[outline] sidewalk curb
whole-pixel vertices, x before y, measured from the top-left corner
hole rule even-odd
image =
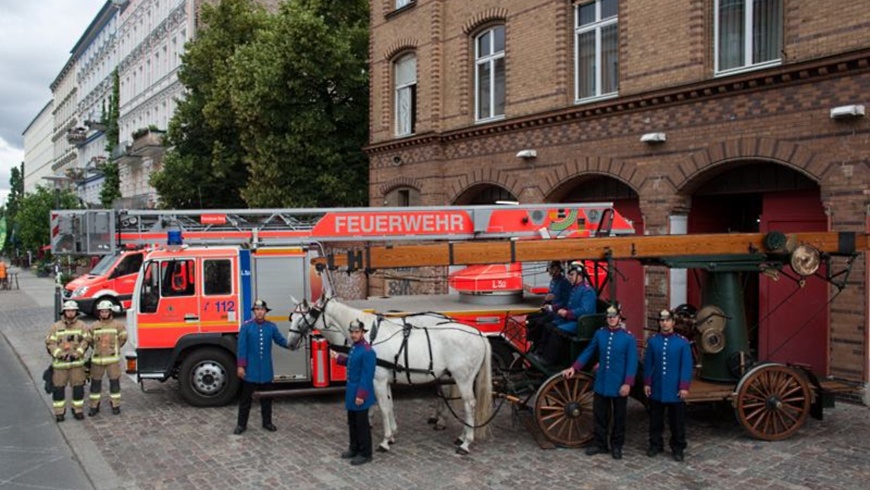
[[[74,458],[80,466],[93,487],[98,490],[111,490],[125,487],[123,482],[102,456],[100,451],[87,434],[87,428],[73,419],[63,424],[58,424],[58,429],[72,452]],[[43,393],[42,371],[34,372],[34,361],[29,364],[24,359],[30,357],[21,352],[22,347],[15,337],[0,328],[0,333],[12,349],[14,354],[27,373],[37,391]],[[44,281],[53,295],[54,285],[53,280],[34,277],[32,273],[22,270],[19,274],[19,281]],[[46,407],[46,418],[52,414],[50,399],[43,395],[42,399]],[[32,297],[25,289],[21,288],[20,293],[26,296],[34,303],[33,307],[38,307],[39,301]]]

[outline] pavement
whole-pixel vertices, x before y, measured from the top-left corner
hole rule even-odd
[[[52,319],[53,282],[22,272],[19,291],[0,291],[0,374],[0,388],[5,398],[0,415],[0,488],[146,489],[374,488],[508,488],[539,487],[604,489],[637,487],[671,489],[761,488],[766,489],[864,489],[870,479],[870,408],[845,402],[825,411],[824,421],[810,420],[797,434],[782,442],[753,441],[736,422],[728,405],[689,407],[687,461],[678,464],[666,455],[646,458],[646,415],[641,404],[630,400],[624,460],[616,461],[606,455],[586,457],[581,449],[540,450],[508,404],[494,418],[491,437],[473,445],[470,456],[455,455],[452,441],[461,430],[459,423],[449,419],[447,431],[435,432],[425,422],[435,398],[420,389],[394,394],[399,431],[398,439],[389,454],[376,453],[373,463],[353,468],[337,457],[348,443],[342,395],[279,399],[275,402],[274,421],[280,430],[273,433],[260,429],[258,407],[253,408],[248,432],[241,436],[232,435],[238,407],[192,408],[181,400],[176,382],[147,382],[142,390],[131,378],[122,377],[123,411],[118,417],[103,409],[97,417],[54,424],[48,397],[41,389],[41,375],[48,362],[43,340]],[[373,418],[373,440],[380,441],[382,427],[378,413]],[[4,339],[14,352],[11,356],[2,351]],[[28,453],[15,461],[6,455]]]

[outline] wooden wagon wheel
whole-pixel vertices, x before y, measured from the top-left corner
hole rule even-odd
[[[564,379],[560,372],[548,379],[538,390],[535,403],[535,416],[538,426],[547,439],[560,446],[576,448],[586,444],[593,438],[593,419],[592,415],[594,378],[586,373],[578,372],[572,378]]]
[[[779,364],[765,364],[753,368],[742,378],[737,387],[734,403],[736,414],[742,426],[755,438],[769,441],[787,439],[806,422],[810,410],[812,392],[804,376],[793,369]]]

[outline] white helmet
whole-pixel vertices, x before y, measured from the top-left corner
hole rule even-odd
[[[73,310],[79,311],[79,307],[76,301],[72,300],[68,300],[63,303],[62,307],[62,311]]]
[[[96,308],[98,311],[101,310],[108,310],[114,312],[115,307],[113,302],[109,300],[102,300],[97,304]]]

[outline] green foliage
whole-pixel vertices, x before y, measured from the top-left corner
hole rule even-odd
[[[224,0],[217,5],[203,4],[201,18],[206,27],[198,33],[197,38],[187,45],[179,78],[188,90],[185,99],[180,101],[168,128],[165,143],[171,149],[165,154],[162,171],[152,174],[150,181],[160,195],[162,206],[169,208],[228,208],[245,207],[240,192],[248,181],[248,171],[244,161],[237,120],[231,106],[225,80],[235,51],[252,40],[256,32],[266,27],[269,15],[258,5],[250,0]]]
[[[107,129],[105,133],[106,139],[106,150],[110,157],[114,149],[119,143],[119,95],[120,85],[118,68],[112,71],[112,92],[109,98],[109,106],[107,112],[104,107],[104,123]]]
[[[104,180],[100,192],[100,200],[103,208],[111,209],[115,200],[121,198],[120,185],[120,176],[118,164],[112,161],[107,161],[98,165],[97,169],[104,174]]]
[[[10,184],[10,192],[7,199],[4,212],[4,216],[6,221],[7,232],[3,244],[3,249],[7,254],[11,254],[18,244],[18,238],[15,233],[17,229],[16,222],[18,214],[20,211],[22,201],[24,197],[24,165],[22,161],[21,167],[14,167],[11,169]]]
[[[267,14],[251,0],[224,0],[215,6],[203,4],[202,19],[205,27],[187,47],[179,77],[188,90],[169,125],[166,143],[171,148],[166,154],[162,171],[151,176],[151,183],[160,194],[162,206],[172,208],[349,206],[364,205],[367,201],[368,162],[361,149],[368,139],[368,2],[364,0],[327,1],[321,0],[290,0],[283,3],[278,14]]]
[[[61,191],[56,198],[55,191],[38,185],[36,192],[26,194],[21,202],[20,208],[16,216],[15,223],[21,248],[25,250],[37,250],[40,246],[48,244],[50,239],[50,211],[55,208],[57,198],[60,202],[60,209],[76,209],[80,207],[79,200],[75,194],[68,190]]]
[[[298,0],[285,2],[266,30],[260,31],[254,41],[238,48],[234,57],[229,86],[233,110],[242,130],[242,141],[251,177],[242,195],[251,207],[355,206],[367,202],[367,159],[361,150],[368,138],[368,2],[361,0],[339,2]]]

